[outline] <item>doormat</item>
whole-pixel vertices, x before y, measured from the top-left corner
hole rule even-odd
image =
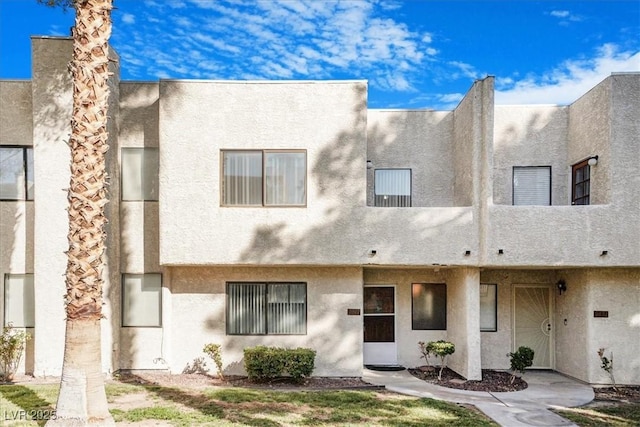
[[[376,365],[365,365],[365,368],[375,371],[401,371],[406,369],[406,368],[402,366]]]

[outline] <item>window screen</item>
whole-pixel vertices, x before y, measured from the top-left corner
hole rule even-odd
[[[551,205],[551,166],[537,166],[535,167],[513,167],[513,205]]]
[[[157,148],[122,148],[122,200],[127,201],[157,201],[159,192],[158,180],[159,172],[159,152]]]
[[[411,169],[376,169],[374,178],[375,206],[386,207],[411,207]]]
[[[35,304],[34,291],[34,278],[33,274],[6,274],[4,283],[5,299],[5,317],[4,321],[5,325],[12,323],[14,327],[35,327],[34,302]]]
[[[162,278],[161,274],[151,273],[147,274],[123,274],[123,293],[122,326],[129,327],[158,327],[162,325],[161,316],[161,306]]]

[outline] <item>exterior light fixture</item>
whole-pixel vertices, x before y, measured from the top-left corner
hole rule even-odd
[[[599,156],[597,155],[590,157],[587,162],[589,166],[593,166],[597,165]]]
[[[562,295],[563,292],[566,292],[567,288],[567,287],[566,283],[564,279],[560,279],[557,283],[556,285],[560,295]]]
[[[607,250],[603,250],[600,255],[600,256],[604,256],[608,255],[608,251]]]
[[[371,169],[373,168],[373,164],[371,160],[368,160],[366,161],[367,169]]]
[[[504,250],[502,249],[498,249],[498,254],[500,255],[504,254]]]
[[[471,251],[470,250],[466,250],[464,253],[465,256],[469,256],[471,253]]]

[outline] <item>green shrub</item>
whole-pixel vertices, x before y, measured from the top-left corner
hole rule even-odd
[[[214,361],[217,370],[217,374],[220,379],[224,380],[223,369],[223,365],[221,351],[221,346],[218,344],[211,343],[204,346],[203,351],[206,354]]]
[[[0,333],[0,379],[4,381],[12,381],[21,359],[25,344],[31,338],[30,334],[20,330],[15,329],[10,322],[7,326],[3,327],[2,335]]]
[[[310,377],[314,369],[314,366],[316,351],[306,348],[297,348],[295,349],[286,350],[286,354],[285,371],[296,381],[301,381],[303,377]]]
[[[513,383],[516,377],[516,372],[524,374],[526,368],[532,366],[535,352],[531,348],[524,346],[520,346],[516,352],[512,352],[507,354],[510,358],[511,368],[512,372],[511,383]]]
[[[310,376],[313,371],[316,351],[304,348],[288,349],[274,347],[258,346],[244,349],[244,361],[245,369],[250,380],[255,381],[269,381],[282,376],[287,375],[291,376],[295,381],[300,381],[302,378]]]
[[[441,380],[441,377],[443,370],[446,366],[446,357],[454,353],[455,351],[455,346],[453,343],[443,340],[429,342],[427,346],[430,353],[436,356],[440,357],[441,361],[439,374],[438,375],[438,380]]]

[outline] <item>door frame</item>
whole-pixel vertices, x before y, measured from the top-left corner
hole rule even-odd
[[[363,304],[362,311],[363,315],[362,319],[363,323],[363,364],[369,365],[394,366],[398,364],[398,327],[397,316],[398,310],[397,285],[389,283],[365,283],[363,286]],[[394,341],[391,343],[370,343],[364,342],[364,319],[366,315],[364,308],[364,289],[368,287],[378,287],[393,288],[394,308],[393,314],[394,320]],[[379,359],[372,357],[372,353],[379,354],[381,353],[388,358],[383,357]],[[387,312],[381,315],[389,315]],[[367,353],[369,353],[369,359],[367,359]]]
[[[512,284],[511,301],[512,310],[511,308],[512,317],[511,321],[512,337],[512,351],[516,351],[516,305],[515,301],[516,295],[516,289],[521,288],[536,288],[547,289],[549,298],[548,305],[548,317],[551,327],[549,335],[549,366],[532,366],[527,369],[538,369],[542,370],[555,369],[555,353],[556,349],[555,340],[556,333],[555,310],[555,288],[553,284],[539,283],[520,283],[518,284]]]

